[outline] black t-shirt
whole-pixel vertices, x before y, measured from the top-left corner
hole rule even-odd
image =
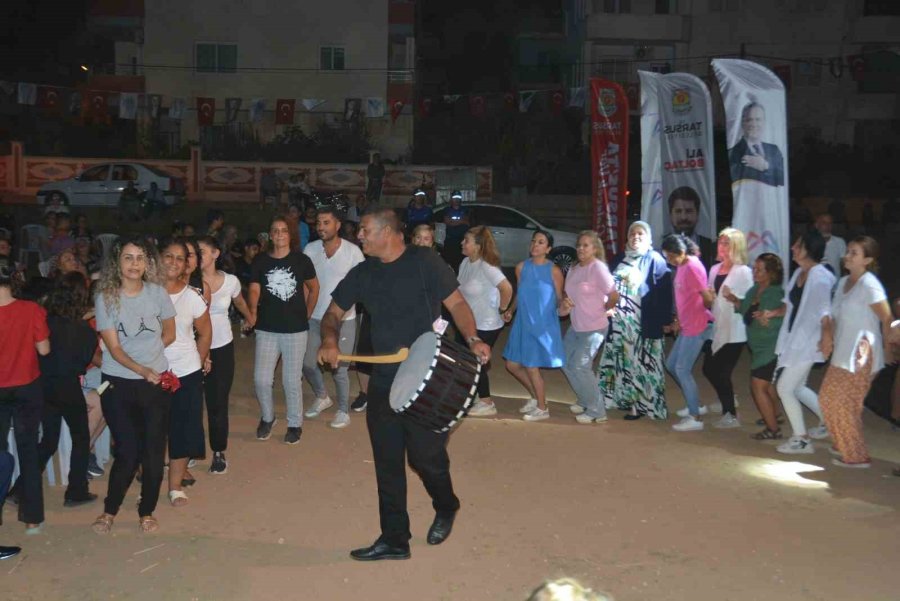
[[[369,258],[352,269],[332,293],[332,300],[345,311],[358,302],[362,302],[371,317],[371,334],[373,351],[377,354],[393,353],[404,347],[410,347],[421,334],[431,330],[433,322],[441,315],[441,303],[457,289],[458,283],[453,273],[432,249],[407,245],[403,254],[392,263],[384,263],[376,258]],[[388,389],[400,364],[374,365],[372,377],[373,385]]]
[[[793,306],[789,320],[788,328],[788,332],[791,331],[798,312],[800,303],[802,299],[803,287],[798,283],[789,291],[789,297]]]
[[[256,256],[252,264],[250,282],[259,284],[261,288],[256,326],[258,330],[276,333],[298,333],[308,330],[307,307],[304,295],[303,282],[316,278],[314,266],[307,256],[298,252],[291,252],[286,257],[278,259],[272,257],[267,253],[262,253]]]

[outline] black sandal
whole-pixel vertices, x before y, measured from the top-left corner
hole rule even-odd
[[[783,435],[781,429],[774,431],[766,428],[761,431],[755,434],[751,435],[751,438],[755,440],[778,440],[783,439]]]
[[[780,414],[776,416],[776,423],[779,424],[783,424],[784,422],[784,415]],[[765,426],[766,424],[764,419],[760,418],[756,421],[756,425],[761,426]]]
[[[624,420],[629,421],[633,421],[641,419],[643,416],[643,414],[633,414],[629,413],[624,416]]]

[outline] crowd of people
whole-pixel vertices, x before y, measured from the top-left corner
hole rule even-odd
[[[445,435],[433,435],[385,410],[395,368],[357,364],[359,394],[351,404],[350,364],[338,355],[393,352],[445,317],[454,323],[453,336],[484,362],[469,417],[497,416],[490,385],[491,354],[505,326],[511,324],[501,359],[529,397],[520,409],[524,421],[537,422],[551,417],[542,370],[561,368],[576,397],[569,409],[578,424],[606,423],[608,410],[621,410],[625,420],[668,419],[674,399],[664,377],[668,371],[683,398],[674,432],[703,431],[705,415],[718,410],[717,429],[741,427],[733,374],[745,347],[750,351],[750,393],[760,417],[754,439],[780,441],[778,453],[814,453],[814,440],[830,439],[834,465],[851,468],[870,467],[860,416],[872,377],[896,357],[897,333],[884,287],[877,278],[878,243],[861,235],[840,247],[825,215],[813,230],[798,235],[790,251],[796,267],[785,284],[787,268],[776,254],[764,253],[749,264],[745,234],[731,226],[718,233],[714,265],[704,265],[694,239],[672,233],[654,250],[650,226],[641,220],[630,224],[623,253],[607,258],[597,233],[583,230],[577,237],[577,262],[565,273],[549,259],[554,236],[542,230],[533,233],[526,258],[515,266],[515,287],[506,276],[489,224],[472,224],[457,192],[443,218],[446,232],[442,257],[434,252],[434,218],[425,193],[417,190],[401,222],[395,212],[360,195],[352,207],[309,202],[300,182],[294,182],[296,195],[285,214],[274,217],[267,232],[243,241],[221,211],[209,210],[206,232],[176,221],[169,236],[123,235],[104,246],[95,238],[84,215],[73,217],[59,202],[48,207],[41,248],[51,259],[40,264],[41,277],[15,259],[14,240],[0,239],[0,433],[14,429],[20,475],[8,493],[29,533],[40,532],[44,517],[41,471],[58,446],[62,419],[72,435],[66,506],[95,502],[88,480],[105,474],[92,449],[100,432],[108,425],[114,449],[102,511],[92,525],[97,534],[110,532],[132,481],[140,481],[139,528],[148,534],[160,528],[154,513],[165,476],[171,506],[188,504],[192,460],[206,456],[208,431],[211,475],[228,472],[229,396],[235,373],[234,330],[255,340],[253,383],[261,414],[255,437],[269,440],[277,420],[272,388],[279,361],[286,402],[284,444],[300,443],[304,418],[317,419],[336,404],[329,426],[338,429],[348,426],[352,413],[366,411],[378,479],[382,535],[375,545],[352,552],[360,560],[409,557],[409,520],[406,514],[404,448],[435,501],[436,517],[427,541],[437,545],[449,535],[459,503],[451,487]],[[699,356],[717,402],[704,404],[693,371]],[[818,395],[806,384],[813,366],[828,363]],[[12,466],[0,460],[0,499],[5,495]],[[315,394],[304,413],[302,379]],[[330,398],[324,377],[330,372],[336,399]],[[803,406],[817,421],[807,429]],[[791,429],[785,433],[780,405]],[[666,355],[666,335],[675,339]]]

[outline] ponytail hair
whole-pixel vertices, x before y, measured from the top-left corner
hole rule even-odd
[[[669,234],[662,240],[662,250],[671,253],[678,255],[699,256],[699,246],[690,238],[683,234]]]

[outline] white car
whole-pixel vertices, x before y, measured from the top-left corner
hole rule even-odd
[[[483,225],[489,228],[497,244],[502,267],[513,267],[519,262],[527,258],[531,239],[535,231],[539,229],[550,233],[554,239],[554,247],[550,254],[550,259],[562,269],[564,273],[577,261],[575,248],[577,243],[577,233],[546,227],[533,218],[514,208],[506,206],[486,203],[471,202],[461,204],[469,213],[471,225]],[[443,246],[446,234],[446,227],[443,223],[444,212],[450,205],[441,205],[434,210],[436,244]]]
[[[37,199],[40,204],[46,204],[54,194],[61,195],[63,203],[75,206],[117,206],[122,192],[130,180],[140,194],[150,189],[150,183],[155,182],[164,195],[166,205],[173,205],[184,195],[185,187],[183,181],[151,166],[125,161],[92,166],[73,178],[42,184],[37,193]]]

